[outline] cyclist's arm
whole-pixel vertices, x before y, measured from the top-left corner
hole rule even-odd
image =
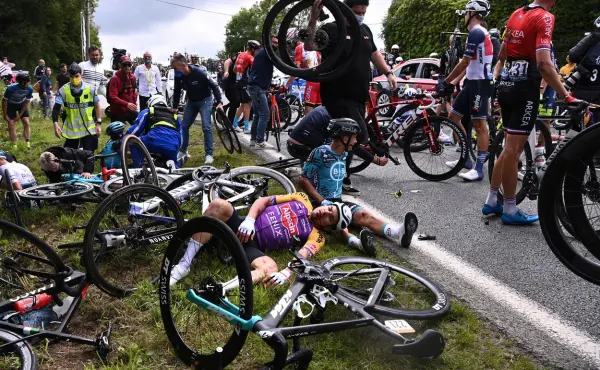
[[[322,0],[315,0],[311,10],[308,26],[309,34],[307,40],[304,44],[305,50],[310,51],[315,50],[314,45],[314,40],[316,32],[316,23],[318,19],[320,13],[322,9]],[[328,27],[331,23],[324,26]],[[331,33],[327,32],[329,35]]]
[[[139,137],[142,132],[143,132],[145,127],[147,123],[147,120],[148,110],[143,110],[137,117],[134,122],[132,126],[127,130],[124,136],[130,134],[134,135]]]
[[[318,191],[317,191],[309,180],[304,175],[299,178],[299,185],[300,187],[306,194],[317,202],[317,204],[321,204],[321,203],[325,198],[320,195]]]
[[[384,58],[379,50],[376,50],[371,53],[371,61],[375,66],[381,74],[385,74],[389,72],[391,72],[391,70],[390,66],[386,63]]]
[[[325,236],[322,231],[314,227],[309,235],[303,247],[299,250],[299,254],[303,256],[304,258],[308,259],[313,257],[323,247],[325,240]]]
[[[537,67],[542,77],[557,93],[562,99],[569,94],[561,82],[560,77],[557,71],[553,60],[551,51],[552,47],[551,43],[554,26],[554,16],[549,13],[538,19],[535,25],[537,31],[536,44],[536,57]],[[551,22],[551,27],[546,26]]]
[[[462,80],[465,77],[466,73],[466,68],[457,78],[451,81],[451,84],[456,85],[458,85]]]
[[[312,151],[303,167],[302,173],[299,179],[299,184],[302,189],[309,197],[313,199],[319,204],[324,200],[324,197],[318,192],[309,179],[310,178],[315,178],[318,176],[317,171],[322,166],[322,162],[318,153],[319,148]]]
[[[569,60],[573,63],[579,63],[583,60],[587,53],[590,48],[597,44],[600,40],[600,33],[595,32],[585,37],[574,47],[570,50],[569,55]]]
[[[276,198],[274,197],[262,197],[258,199],[252,204],[252,205],[249,212],[248,213],[247,217],[252,217],[250,218],[256,219],[264,210],[268,205],[270,205],[272,198]]]

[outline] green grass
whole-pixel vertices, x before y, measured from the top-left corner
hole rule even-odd
[[[452,311],[443,320],[424,323],[411,322],[422,332],[425,328],[435,329],[444,335],[446,342],[444,354],[432,361],[419,361],[409,358],[396,356],[391,353],[392,341],[374,328],[366,328],[306,338],[303,344],[315,350],[312,369],[537,369],[541,366],[532,360],[495,327],[469,310],[462,302],[452,299]],[[102,364],[92,348],[73,344],[57,343],[42,343],[35,347],[40,359],[42,369],[103,369],[108,370],[153,369],[186,369],[172,352],[164,331],[155,287],[147,283],[139,287],[135,294],[122,300],[111,298],[94,287],[91,288],[70,325],[70,331],[75,334],[94,337],[113,321],[113,352],[109,355],[109,364]],[[55,246],[61,243],[83,240],[83,230],[73,231],[73,226],[86,224],[95,209],[96,204],[86,204],[75,212],[69,208],[49,206],[37,211],[24,211],[23,219],[26,227]],[[54,138],[51,121],[38,119],[32,121],[32,148],[28,151],[21,140],[16,154],[19,160],[28,165],[41,183],[46,181],[37,163],[38,155],[49,145],[60,145],[62,140]],[[273,353],[257,336],[251,334],[231,368],[240,369],[255,368],[272,359]],[[255,313],[265,315],[286,289],[282,287],[272,290],[256,287],[254,291]],[[215,152],[216,168],[228,161],[233,167],[263,162],[248,154],[228,154],[218,146]],[[204,156],[200,125],[196,125],[192,128],[189,167],[203,164]],[[317,258],[321,260],[342,255],[359,254],[329,237],[327,244]],[[62,258],[75,268],[81,269],[80,250],[59,251]],[[326,321],[349,318],[347,311],[337,306],[327,308]],[[380,246],[378,258],[387,259],[405,267],[411,267],[394,254]],[[279,266],[284,266],[290,258],[287,252],[277,252],[272,254]],[[0,138],[0,148],[10,150],[7,134],[3,128]],[[4,239],[0,239],[0,251],[15,246]],[[0,218],[9,220],[13,217],[0,206]],[[0,368],[6,368],[6,364],[0,355]],[[200,323],[198,331],[206,330]],[[108,139],[103,137],[102,144]]]

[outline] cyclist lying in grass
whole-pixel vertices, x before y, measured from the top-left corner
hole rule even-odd
[[[237,235],[242,243],[252,270],[252,277],[253,283],[263,282],[269,286],[281,285],[288,281],[292,273],[287,267],[279,272],[275,261],[263,252],[286,249],[293,246],[293,237],[298,236],[304,245],[298,252],[307,259],[315,255],[325,243],[324,231],[338,230],[346,229],[351,219],[351,209],[342,203],[333,203],[329,205],[313,208],[307,195],[303,193],[296,193],[278,196],[262,197],[254,202],[247,216],[242,220],[230,203],[221,199],[216,199],[211,202],[203,215],[217,218],[225,222]],[[212,235],[198,232],[190,241],[183,257],[173,269],[170,281],[171,286],[175,284],[189,273],[193,259],[203,245],[209,241]]]
[[[92,151],[54,146],[47,149],[40,155],[39,160],[40,167],[44,171],[50,182],[54,183],[62,181],[60,177],[64,174],[78,174],[85,178],[91,178],[94,171],[94,154]],[[70,160],[75,161],[75,164],[61,163],[57,159]]]
[[[312,205],[326,206],[336,202],[342,202],[350,208],[352,215],[351,225],[368,228],[361,231],[360,239],[350,234],[347,229],[340,230],[341,236],[347,241],[348,245],[363,251],[373,257],[376,253],[375,247],[370,243],[365,243],[369,238],[363,237],[367,229],[396,243],[405,248],[409,247],[412,237],[418,226],[418,221],[416,215],[410,212],[405,215],[404,223],[398,224],[386,223],[354,203],[345,202],[341,200],[343,180],[346,175],[346,160],[348,153],[356,143],[360,127],[354,120],[345,118],[331,120],[328,129],[332,141],[330,145],[323,145],[314,149],[306,161],[299,182],[300,187],[310,196]]]
[[[1,150],[0,151],[0,186],[7,187],[7,183],[4,179],[5,171],[8,170],[9,181],[11,182],[15,190],[21,190],[30,186],[37,185],[37,183],[30,169],[23,164],[16,162],[13,157]]]

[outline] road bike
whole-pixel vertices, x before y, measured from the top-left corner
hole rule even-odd
[[[200,216],[185,223],[170,241],[160,269],[159,288],[161,315],[166,332],[173,349],[184,364],[199,369],[221,369],[230,364],[241,352],[249,332],[256,334],[275,351],[274,360],[264,365],[263,369],[283,369],[286,365],[295,364],[297,369],[308,369],[314,351],[300,346],[303,337],[368,326],[374,326],[395,341],[392,347],[394,353],[425,359],[434,358],[442,353],[445,345],[442,335],[428,328],[420,337],[410,335],[416,331],[410,323],[441,318],[450,310],[450,299],[443,290],[425,278],[394,264],[361,257],[335,257],[320,263],[307,261],[297,251],[301,243],[298,237],[291,250],[294,259],[287,265],[295,273],[295,280],[269,312],[261,316],[255,314],[252,276],[243,247],[233,231],[223,222],[212,217]],[[211,245],[216,239],[232,258],[225,263],[215,256],[215,248],[201,248],[193,260],[189,274],[171,287],[169,283],[172,270],[185,253],[189,239],[196,233],[212,234]],[[335,305],[346,308],[352,315],[350,319],[325,320],[326,308]],[[284,321],[292,309],[296,313],[292,326],[283,326]],[[293,340],[290,354],[288,340]],[[310,323],[302,324],[303,319],[308,319]]]
[[[238,136],[224,110],[222,109],[217,109],[217,103],[215,102],[212,112],[212,120],[215,126],[218,136],[220,140],[227,152],[231,154],[236,150],[240,155],[242,152],[242,148]]]
[[[289,125],[295,125],[304,115],[304,93],[301,89],[300,78],[295,78],[293,84],[284,99],[288,102],[291,112]],[[281,129],[284,130],[288,127],[287,126]],[[295,85],[296,89],[293,89]]]
[[[379,108],[368,102],[369,112],[366,120],[369,137],[369,142],[362,148],[378,156],[386,156],[396,165],[400,164],[397,158],[393,157],[389,149],[401,139],[405,161],[412,171],[420,177],[430,181],[444,181],[454,176],[462,169],[467,158],[467,145],[466,135],[456,123],[444,117],[430,115],[436,104],[436,98],[430,94],[417,94],[404,106],[396,111],[392,117],[392,124],[383,131],[377,123],[376,113]],[[370,162],[361,158],[354,160],[347,170],[349,174],[360,172],[369,166]],[[456,161],[456,165],[452,168],[447,167],[446,162]],[[396,120],[405,115],[404,120]],[[434,173],[434,169],[440,171]]]
[[[278,97],[279,92],[276,88],[272,87],[267,93],[267,100],[269,104],[269,119],[265,133],[265,140],[268,140],[270,132],[275,139],[277,151],[279,152],[281,148],[280,140],[280,136],[283,126],[287,127],[288,124],[291,117],[291,110],[289,104],[284,98]]]
[[[85,274],[66,266],[51,246],[33,234],[16,225],[0,219],[0,232],[2,240],[3,257],[0,268],[0,368],[7,369],[34,370],[38,368],[37,357],[31,346],[43,339],[56,340],[93,346],[102,360],[106,361],[110,347],[111,325],[95,339],[69,333],[68,326],[86,293],[90,284]]]
[[[218,198],[229,201],[238,211],[248,209],[259,197],[296,192],[294,186],[284,175],[272,170],[260,167],[242,167],[234,169],[227,168],[219,170],[209,166],[198,167],[192,174],[184,175],[175,180],[167,190],[148,184],[135,184],[119,190],[104,200],[97,208],[86,227],[83,244],[83,262],[91,281],[103,291],[113,296],[122,297],[131,294],[139,284],[145,281],[151,281],[156,271],[154,267],[159,265],[158,255],[163,253],[167,243],[186,218],[191,218],[203,214],[211,201]]]

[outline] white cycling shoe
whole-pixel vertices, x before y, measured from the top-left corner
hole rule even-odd
[[[445,164],[450,168],[455,168],[458,162],[458,160],[454,160],[456,161],[446,161]]]
[[[171,270],[170,283],[169,281],[170,286],[173,286],[179,281],[188,275],[190,271],[190,267],[184,267],[179,264],[178,264]]]
[[[441,131],[437,139],[438,142],[444,144],[452,144],[453,142],[453,138]]]
[[[469,171],[464,173],[460,173],[459,176],[465,180],[468,181],[479,181],[483,180],[484,176],[479,174],[476,169],[473,169]]]

